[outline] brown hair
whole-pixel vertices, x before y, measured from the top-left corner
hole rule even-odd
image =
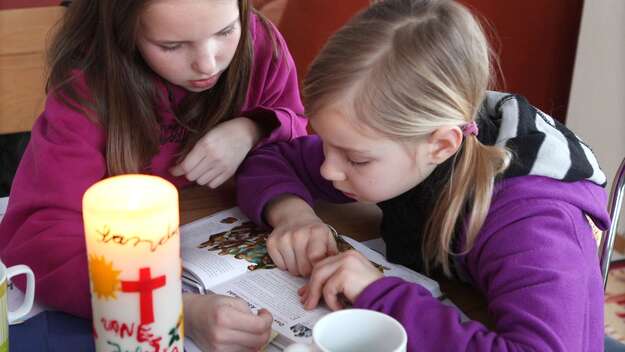
[[[113,175],[140,171],[159,148],[160,127],[157,106],[162,97],[155,86],[155,74],[144,61],[136,46],[136,37],[140,14],[150,0],[75,0],[70,5],[51,44],[48,54],[49,75],[46,90],[55,94],[67,105],[74,109],[85,112],[91,119],[100,123],[107,133],[106,155],[108,174]],[[199,93],[190,93],[176,109],[177,118],[189,133],[182,146],[182,153],[186,154],[201,137],[217,124],[234,116],[239,113],[247,93],[253,57],[253,46],[249,26],[251,8],[247,0],[237,0],[239,8],[241,25],[241,38],[231,63],[218,82],[212,89]],[[83,71],[91,97],[78,96],[72,84],[73,70]],[[264,26],[270,27],[261,16]]]
[[[442,126],[460,126],[475,120],[492,76],[491,51],[482,29],[478,22],[464,6],[450,0],[385,0],[377,2],[355,17],[332,37],[312,64],[304,83],[304,102],[309,116],[313,118],[323,107],[345,98],[352,103],[346,108],[355,119],[382,134],[396,140],[410,141],[431,133]],[[465,138],[460,151],[456,154],[452,172],[437,200],[425,230],[423,252],[427,269],[432,264],[449,273],[449,254],[456,225],[466,219],[467,239],[465,250],[470,249],[487,215],[492,195],[495,176],[508,167],[509,155],[505,149],[481,144],[474,135]]]

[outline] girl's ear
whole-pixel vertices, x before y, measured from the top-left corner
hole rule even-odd
[[[446,127],[441,127],[432,132],[428,138],[429,152],[429,156],[430,162],[437,165],[442,163],[457,152],[461,145],[463,137],[461,129],[456,126],[444,126]]]

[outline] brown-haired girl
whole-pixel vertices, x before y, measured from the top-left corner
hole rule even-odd
[[[300,99],[295,67],[283,39],[274,27],[251,9],[247,0],[75,0],[69,7],[49,49],[48,95],[44,111],[33,127],[31,140],[14,180],[7,212],[0,226],[0,244],[2,260],[9,265],[16,263],[28,264],[36,273],[36,299],[49,307],[85,317],[91,314],[81,207],[82,195],[89,186],[105,177],[127,173],[147,173],[163,177],[180,187],[195,183],[215,188],[230,177],[251,149],[268,141],[288,140],[306,134],[306,124]],[[200,346],[212,350],[258,350],[268,339],[272,317],[267,311],[255,316],[243,301],[225,297],[184,295],[186,330]]]

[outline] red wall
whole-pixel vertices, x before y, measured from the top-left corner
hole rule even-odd
[[[567,107],[583,0],[527,0],[523,1],[497,0],[460,0],[488,20],[497,34],[497,38],[491,41],[499,55],[505,83],[499,82],[497,89],[521,94],[527,97],[531,103],[563,122]],[[328,37],[355,12],[368,4],[370,0],[289,0],[280,27],[295,59],[300,77],[304,75],[309,64]]]
[[[289,0],[287,4],[279,27],[294,58],[301,83],[310,64],[329,37],[358,11],[368,5],[371,0]]]
[[[505,86],[500,81],[498,89],[519,93],[527,97],[532,104],[537,106],[557,119],[564,122],[567,109],[583,4],[583,0],[527,0],[523,1],[479,0],[459,0],[486,18],[494,28],[498,39],[490,40],[500,57],[500,63],[505,79]]]

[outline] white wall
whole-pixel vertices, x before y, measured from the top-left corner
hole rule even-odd
[[[625,0],[585,0],[584,5],[572,85],[566,124],[591,146],[598,156],[601,167],[608,177],[608,191],[611,186],[611,182],[622,159],[625,155]],[[625,234],[625,215],[621,214],[619,228],[621,234]]]

